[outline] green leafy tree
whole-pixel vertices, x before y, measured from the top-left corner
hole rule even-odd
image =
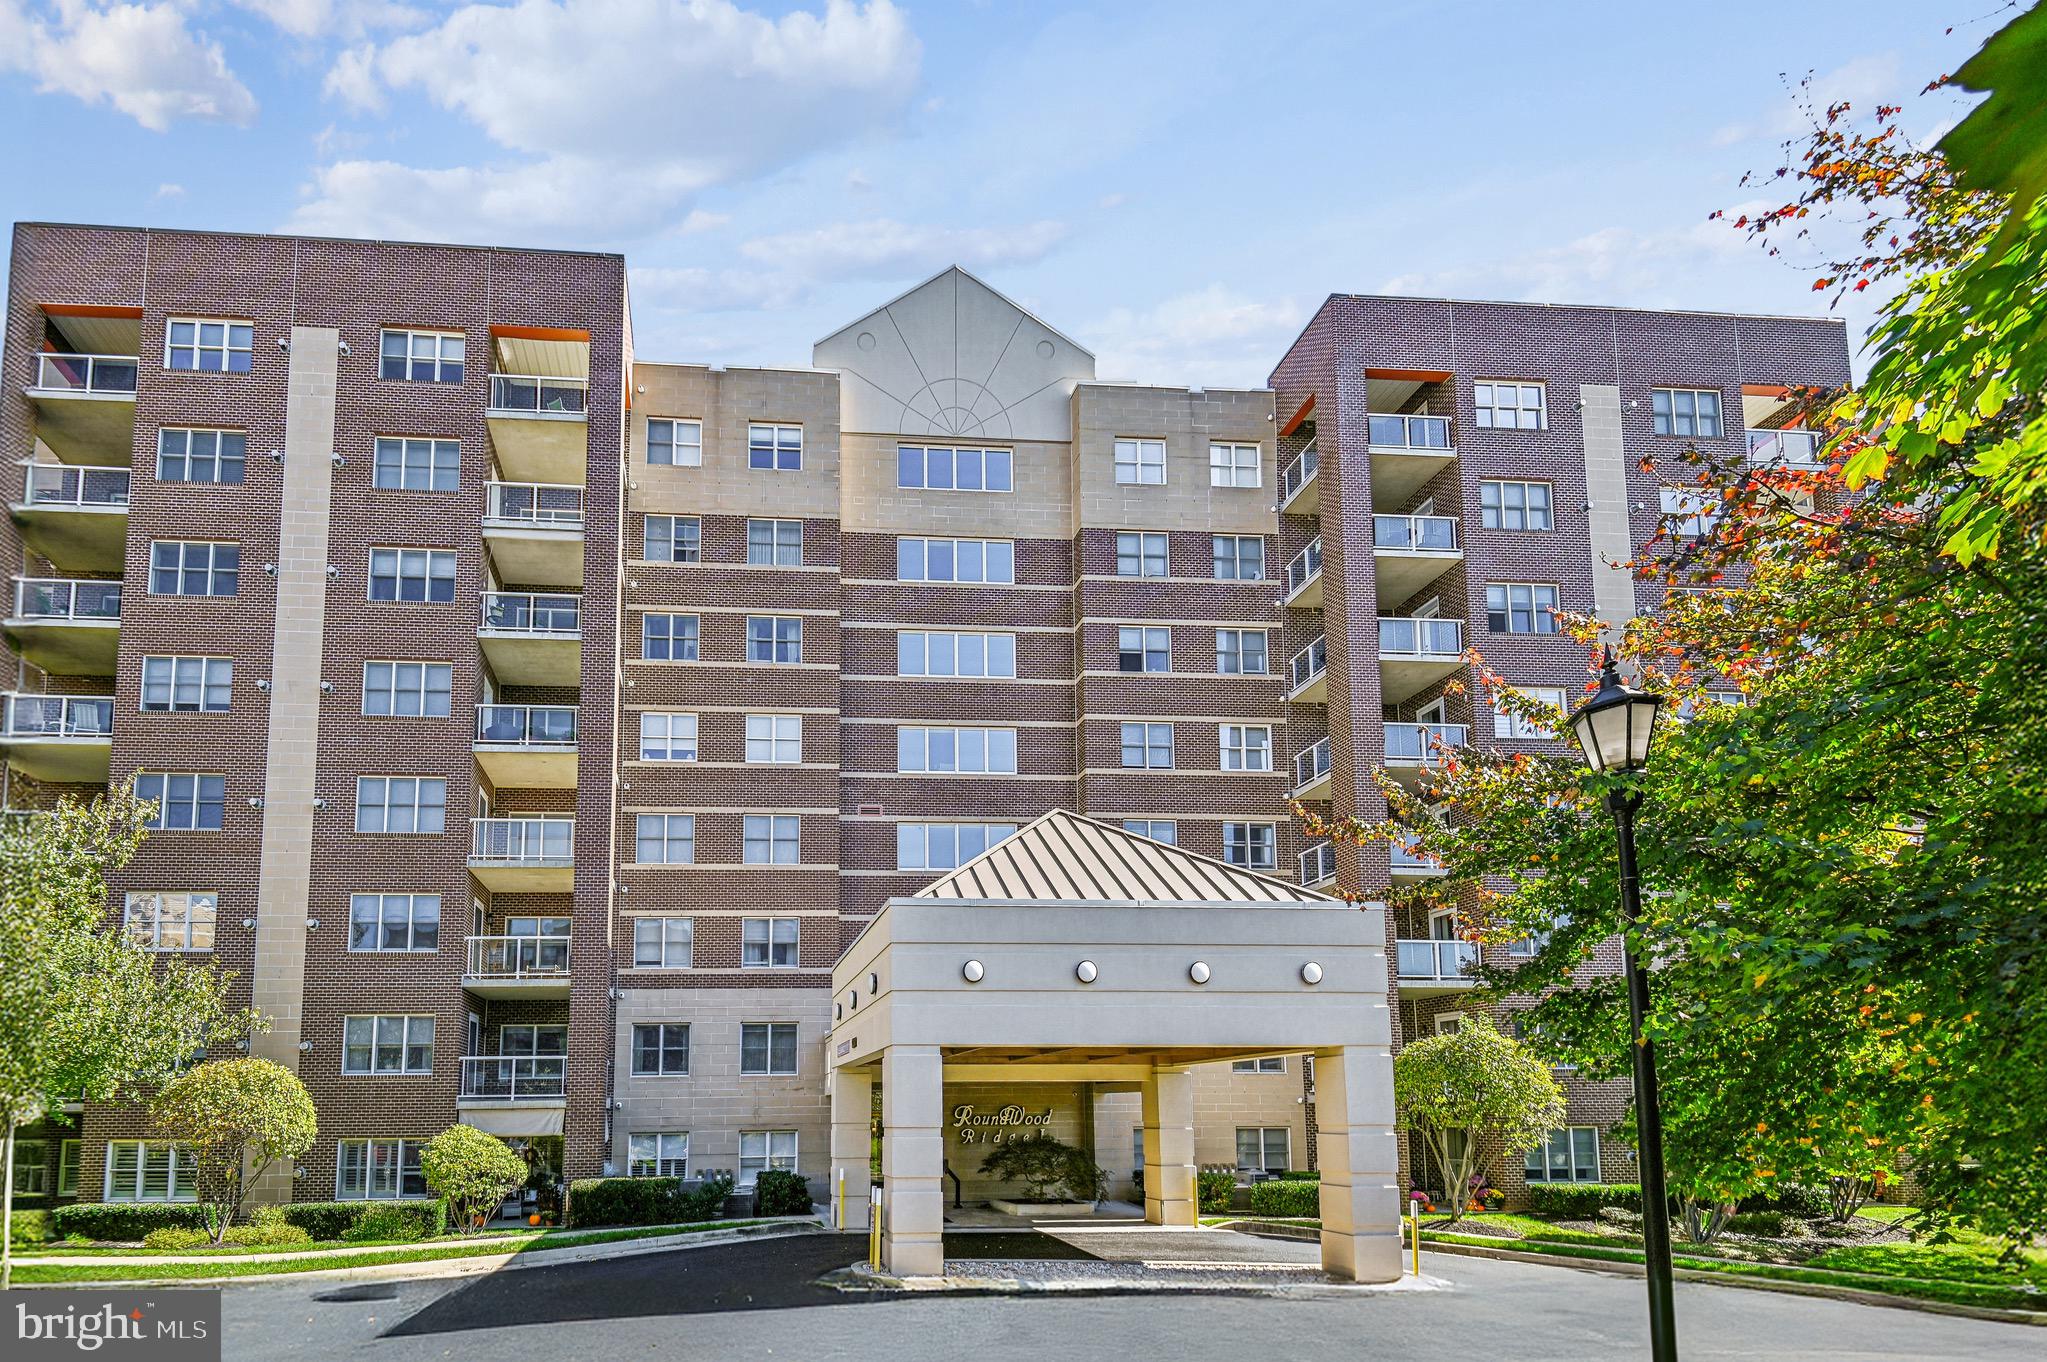
[[[529,1172],[525,1160],[501,1139],[468,1125],[455,1124],[428,1141],[421,1151],[421,1169],[430,1191],[447,1202],[449,1224],[466,1229],[477,1226],[490,1209],[524,1184]]]
[[[1481,1140],[1497,1137],[1507,1154],[1524,1152],[1565,1119],[1565,1096],[1548,1067],[1516,1039],[1502,1034],[1483,1015],[1468,1015],[1457,1030],[1404,1045],[1394,1064],[1395,1101],[1401,1128],[1416,1130],[1427,1143],[1450,1185],[1445,1190],[1453,1223],[1464,1215],[1466,1194],[1483,1165]]]
[[[982,1172],[1007,1181],[1024,1183],[1028,1200],[1041,1201],[1049,1199],[1055,1191],[1062,1191],[1069,1200],[1098,1200],[1103,1177],[1099,1168],[1085,1152],[1050,1135],[1041,1133],[1007,1141],[993,1148],[982,1161]]]
[[[4,1122],[4,1196],[0,1196],[0,1287],[11,1279],[12,1168],[15,1133],[71,1100],[105,1102],[146,1089],[168,1078],[200,1046],[247,1033],[248,1017],[231,1014],[225,1003],[225,976],[174,960],[159,960],[110,927],[106,874],[128,863],[144,836],[150,809],[124,786],[86,804],[66,800],[52,813],[0,822],[0,1122]]]
[[[212,1241],[217,1244],[239,1216],[250,1186],[278,1159],[294,1159],[312,1145],[316,1130],[316,1109],[302,1082],[289,1070],[265,1058],[245,1057],[199,1063],[169,1081],[158,1093],[151,1106],[154,1123],[163,1134],[194,1151],[198,1195],[205,1206]]]

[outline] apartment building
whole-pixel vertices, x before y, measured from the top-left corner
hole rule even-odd
[[[612,256],[28,225],[16,230],[0,432],[23,465],[10,526],[6,807],[25,811],[135,777],[163,824],[114,886],[109,924],[236,971],[238,995],[275,1019],[253,1047],[300,1072],[320,1108],[321,1138],[277,1197],[417,1195],[416,1145],[456,1119],[502,1134],[562,1176],[797,1168],[823,1198],[831,1162],[830,1037],[862,1000],[833,986],[833,966],[880,914],[1052,810],[1068,810],[1261,880],[1374,900],[1430,868],[1415,857],[1306,844],[1286,801],[1382,815],[1372,769],[1412,779],[1457,743],[1544,744],[1455,687],[1472,646],[1516,686],[1576,690],[1585,666],[1546,612],[1656,607],[1613,563],[1653,530],[1667,493],[1654,472],[1691,441],[1797,456],[1800,436],[1777,433],[1787,386],[1847,381],[1843,328],[1826,321],[1332,296],[1259,389],[1220,391],[1104,382],[1087,350],[963,271],[949,270],[817,342],[809,366],[770,370],[640,361],[633,355],[622,260]],[[1316,1164],[1315,1084],[1300,1053],[1258,1053],[1193,1069],[1196,1162],[1265,1171]],[[130,1110],[76,1112],[24,1145],[22,1186],[85,1199],[178,1196],[178,1157]],[[1091,1144],[1118,1191],[1144,1163],[1144,1114],[1130,1084],[1014,1083],[986,1064],[944,1091],[948,1108],[1024,1104],[1064,1137]],[[1470,954],[1452,904],[1386,915],[1393,1043],[1457,1024]],[[1599,1140],[1621,1099],[1573,1082],[1571,1126],[1528,1162],[1532,1177],[1625,1177],[1620,1150]],[[986,1193],[975,1152],[955,1131],[945,1157],[966,1193]]]

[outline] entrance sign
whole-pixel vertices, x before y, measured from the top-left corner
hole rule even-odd
[[[951,1118],[961,1144],[1002,1144],[1014,1139],[1025,1138],[1034,1130],[1043,1131],[1049,1128],[1052,1114],[1050,1106],[1034,1114],[1017,1104],[1006,1105],[992,1112],[982,1112],[973,1104],[959,1104],[952,1109]]]

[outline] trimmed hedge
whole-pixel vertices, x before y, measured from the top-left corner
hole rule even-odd
[[[681,1223],[715,1220],[722,1214],[733,1184],[730,1177],[722,1174],[704,1179],[694,1190],[687,1189],[678,1177],[618,1177],[576,1180],[570,1184],[565,1224],[571,1227]]]
[[[1318,1170],[1288,1170],[1277,1175],[1280,1180],[1319,1183],[1320,1175]]]
[[[1728,1218],[1725,1228],[1732,1233],[1776,1238],[1804,1237],[1810,1233],[1810,1228],[1804,1220],[1783,1211],[1775,1210],[1737,1212]]]
[[[1231,1210],[1236,1186],[1236,1176],[1234,1168],[1204,1167],[1197,1174],[1197,1205],[1199,1213],[1224,1214]]]
[[[152,1230],[171,1228],[206,1228],[206,1212],[200,1205],[186,1203],[82,1203],[58,1208],[50,1214],[51,1230],[57,1238],[80,1238],[96,1241],[124,1242],[141,1241]]]
[[[342,1235],[345,1241],[356,1242],[398,1241],[409,1242],[437,1236],[446,1228],[445,1202],[437,1199],[426,1203],[373,1202]]]
[[[1276,1179],[1253,1184],[1250,1189],[1251,1210],[1258,1215],[1280,1217],[1318,1217],[1320,1213],[1319,1182],[1291,1179]]]
[[[806,1215],[812,1211],[813,1205],[807,1180],[791,1170],[769,1169],[756,1174],[756,1214],[763,1216],[783,1216]]]
[[[375,1213],[385,1226],[398,1232],[373,1236],[378,1238],[421,1239],[437,1237],[446,1232],[446,1204],[436,1199],[423,1201],[366,1201],[290,1203],[280,1208],[284,1223],[305,1230],[314,1241],[333,1242],[361,1236],[354,1233],[365,1219]]]
[[[1830,1218],[1832,1211],[1830,1198],[1826,1189],[1796,1184],[1785,1184],[1765,1193],[1745,1198],[1736,1207],[1739,1212],[1778,1212],[1804,1220],[1820,1220]]]
[[[1564,1183],[1530,1183],[1527,1187],[1532,1212],[1537,1215],[1557,1219],[1592,1219],[1604,1207],[1616,1207],[1639,1212],[1641,1208],[1641,1192],[1638,1184]]]

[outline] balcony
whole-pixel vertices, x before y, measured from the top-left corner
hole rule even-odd
[[[1319,453],[1316,444],[1312,441],[1281,471],[1279,511],[1286,514],[1315,515],[1319,513]]]
[[[1406,502],[1457,458],[1449,417],[1424,415],[1369,414],[1367,418],[1373,501],[1375,505],[1398,505]]]
[[[0,625],[8,641],[26,660],[47,672],[63,675],[113,676],[117,654],[122,585],[120,581],[49,578],[18,578],[13,614]]]
[[[1293,763],[1293,783],[1289,793],[1289,799],[1308,800],[1325,800],[1330,797],[1331,743],[1326,737],[1295,755]]]
[[[1409,784],[1414,774],[1443,764],[1446,752],[1464,746],[1468,741],[1468,726],[1461,724],[1433,723],[1389,723],[1384,726],[1385,764],[1395,778]]]
[[[586,481],[587,437],[587,378],[491,373],[487,420],[500,469],[515,480],[543,483],[580,485]]]
[[[472,819],[472,849],[468,865],[477,881],[495,892],[539,893],[572,891],[573,887],[574,818],[552,816],[507,816]]]
[[[1828,461],[1820,455],[1826,439],[1821,432],[1788,428],[1784,429],[1751,429],[1746,431],[1748,461],[1753,467],[1776,470],[1811,471],[1826,468]]]
[[[1327,638],[1319,637],[1292,657],[1289,663],[1287,701],[1295,703],[1326,703],[1327,689]]]
[[[1383,704],[1398,704],[1463,668],[1463,621],[1440,618],[1380,617],[1378,621],[1380,678]]]
[[[1332,844],[1326,841],[1317,843],[1297,855],[1298,882],[1305,887],[1312,887],[1334,881],[1337,872],[1336,855]]]
[[[488,999],[566,999],[569,995],[569,938],[564,936],[500,936],[468,936],[463,988],[477,997]]]
[[[1320,608],[1323,599],[1322,584],[1323,544],[1319,535],[1290,561],[1286,569],[1286,594],[1283,601],[1286,606],[1304,608]]]
[[[133,458],[135,398],[139,364],[135,354],[39,353],[25,394],[37,410],[35,436],[65,463],[127,467]]]
[[[477,724],[473,751],[478,765],[497,788],[573,789],[576,784],[577,748],[577,709],[572,706],[481,704],[477,706]]]
[[[131,474],[129,469],[30,463],[24,464],[22,498],[9,509],[28,547],[64,570],[119,572],[124,564]]]
[[[460,1120],[499,1137],[532,1137],[562,1134],[566,1103],[566,1055],[492,1055],[462,1057],[457,1101]]]
[[[1404,882],[1439,878],[1447,872],[1440,862],[1419,852],[1411,842],[1395,841],[1390,846],[1390,872],[1393,882]]]
[[[1401,992],[1412,998],[1469,990],[1477,983],[1469,974],[1479,964],[1479,945],[1475,942],[1429,939],[1399,939],[1396,943],[1396,967]]]
[[[0,698],[0,743],[5,746],[7,765],[34,779],[49,782],[103,784],[108,780],[114,701],[112,697],[9,693]]]
[[[1375,560],[1378,600],[1391,604],[1411,597],[1461,559],[1457,520],[1453,517],[1422,515],[1373,515]]]
[[[580,686],[580,595],[487,591],[482,594],[482,609],[477,638],[500,683],[509,685],[567,687]]]
[[[488,482],[481,532],[501,580],[539,585],[580,587],[583,580],[583,487],[573,484]]]

